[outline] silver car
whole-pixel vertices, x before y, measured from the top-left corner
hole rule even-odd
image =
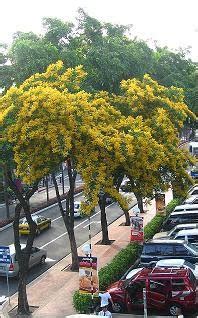
[[[18,277],[19,271],[19,267],[18,262],[16,257],[16,253],[14,244],[10,245],[9,244],[11,263],[9,264],[5,264],[0,262],[0,276],[6,276],[8,270],[8,276],[11,277]],[[32,249],[29,262],[29,268],[30,268],[38,264],[42,264],[41,265],[45,264],[46,256],[47,258],[47,253],[45,250],[37,248],[38,247],[32,247]],[[21,249],[24,249],[26,245],[25,244],[21,244]]]

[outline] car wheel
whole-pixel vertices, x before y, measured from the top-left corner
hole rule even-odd
[[[177,304],[171,304],[169,308],[169,313],[173,316],[177,315],[180,310],[181,312],[181,306]]]
[[[39,228],[36,230],[36,235],[38,236],[41,232]]]
[[[51,221],[48,225],[48,229],[51,228]]]
[[[41,257],[40,264],[43,265],[44,265],[46,260],[46,257],[44,255]]]
[[[125,310],[124,305],[122,303],[118,302],[114,302],[114,306],[112,306],[112,312],[117,313],[123,313]]]

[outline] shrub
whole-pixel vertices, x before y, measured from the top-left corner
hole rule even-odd
[[[139,247],[137,243],[132,243],[127,246],[127,247],[123,249],[113,258],[111,262],[100,269],[99,274],[100,290],[104,290],[113,282],[119,280],[122,275],[126,272],[133,262],[135,262],[138,256]]]
[[[175,199],[174,199],[167,204],[166,209],[166,215],[168,215],[173,211],[176,206],[181,204],[181,199],[177,198]]]
[[[73,296],[73,305],[75,309],[76,307],[77,312],[79,312],[83,314],[86,313],[90,313],[91,306],[92,302],[92,299],[90,294],[83,294],[78,292],[80,291],[76,291]]]
[[[150,239],[158,232],[159,232],[166,217],[167,216],[163,216],[158,214],[158,215],[155,216],[144,228],[144,239],[146,240]]]

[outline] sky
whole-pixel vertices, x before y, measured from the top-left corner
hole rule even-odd
[[[161,46],[167,46],[172,49],[191,47],[191,52],[190,56],[194,61],[198,61],[198,0],[54,0],[9,0],[5,1],[1,1],[0,12],[0,42],[11,43],[13,33],[17,31],[22,31],[26,32],[31,31],[40,34],[42,33],[42,17],[56,17],[66,21],[75,22],[78,15],[77,11],[81,6],[88,15],[96,18],[102,22],[109,22],[117,24],[133,24],[132,35],[142,39],[147,40],[150,45],[156,41]]]

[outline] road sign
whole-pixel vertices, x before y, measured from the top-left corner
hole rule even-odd
[[[10,250],[8,246],[0,246],[0,263],[9,264],[10,264]]]

